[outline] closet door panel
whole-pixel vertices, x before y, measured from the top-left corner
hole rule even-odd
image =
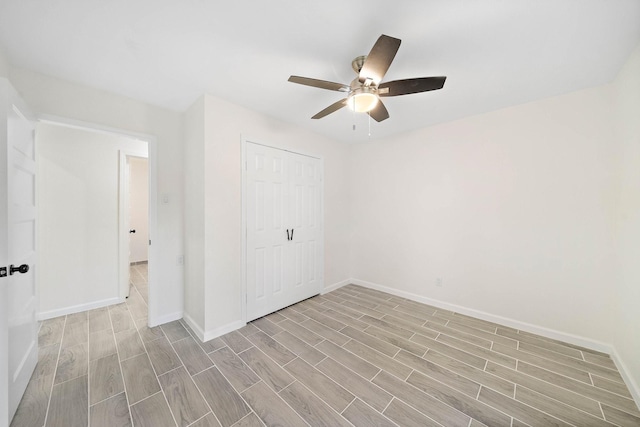
[[[295,274],[294,290],[291,301],[298,301],[320,293],[322,289],[322,282],[318,274],[318,267],[322,260],[317,248],[321,247],[322,230],[320,221],[321,211],[321,195],[320,190],[321,181],[320,160],[302,155],[292,154],[292,162],[290,179],[291,191],[290,209],[293,220],[294,234],[293,234]]]
[[[247,144],[247,186],[246,191],[247,219],[247,313],[249,318],[256,318],[269,313],[274,304],[282,303],[285,299],[287,244],[286,233],[288,184],[286,153],[279,150],[253,144]]]

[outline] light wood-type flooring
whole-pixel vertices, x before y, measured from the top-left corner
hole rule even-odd
[[[132,291],[127,303],[43,321],[39,337],[40,355],[38,365],[11,426],[109,427],[220,426],[422,426],[466,427],[577,426],[640,426],[640,413],[615,366],[607,355],[353,285],[305,301],[255,321],[241,329],[202,344],[181,320],[153,328],[146,327],[146,274],[144,265],[132,266]]]

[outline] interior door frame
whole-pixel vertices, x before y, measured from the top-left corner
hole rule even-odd
[[[10,423],[9,414],[9,342],[8,299],[8,288],[7,277],[0,278],[0,425],[5,422]],[[6,267],[9,263],[8,242],[9,238],[8,229],[8,171],[0,177],[0,221],[7,225],[7,227],[0,227],[0,263],[2,267]],[[0,103],[8,98],[8,81],[4,78],[0,78]],[[5,139],[8,133],[6,120],[0,120],[0,138]],[[0,165],[8,165],[8,158],[7,149],[0,149]],[[6,108],[4,105],[0,105],[0,115],[4,115]]]
[[[129,295],[129,286],[130,276],[129,272],[130,260],[130,243],[129,234],[130,223],[127,214],[130,214],[130,205],[128,213],[125,210],[125,206],[129,205],[128,199],[129,195],[130,173],[127,173],[128,159],[131,157],[148,159],[149,155],[148,150],[146,152],[127,149],[121,149],[119,152],[119,190],[118,194],[119,202],[119,229],[118,233],[119,251],[119,296],[122,303]],[[151,185],[151,181],[149,181],[149,186]]]
[[[37,116],[39,122],[46,123],[94,132],[126,137],[146,142],[148,147],[149,187],[148,195],[149,201],[148,225],[149,231],[149,240],[158,239],[157,227],[158,191],[157,184],[158,180],[157,139],[154,135],[134,132],[126,130],[54,115],[41,114]],[[148,326],[154,326],[160,323],[159,308],[158,286],[152,286],[155,281],[159,246],[150,244],[148,255],[148,281],[149,285],[148,304]],[[118,256],[119,264],[122,257],[122,241],[119,237],[119,252]],[[119,282],[118,287],[118,296],[121,290]]]
[[[320,267],[321,265],[320,278],[324,288],[325,253],[324,252],[325,248],[324,205],[324,157],[319,155],[306,153],[299,150],[287,149],[282,146],[269,143],[259,142],[260,140],[241,135],[241,162],[242,178],[241,182],[242,188],[241,193],[241,314],[242,323],[247,324],[247,277],[246,273],[247,263],[247,215],[246,211],[247,207],[246,195],[247,175],[247,144],[250,143],[309,157],[320,160],[321,173],[320,192],[321,192],[320,203],[320,208],[321,240],[322,246]]]

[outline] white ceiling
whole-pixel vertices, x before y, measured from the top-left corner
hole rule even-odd
[[[402,39],[402,45],[384,80],[443,75],[448,77],[444,90],[384,99],[391,117],[382,123],[370,122],[372,139],[612,81],[640,39],[640,0],[415,0],[322,1],[292,0],[0,0],[0,40],[12,65],[111,91],[181,112],[205,92],[341,141],[360,141],[368,139],[368,116],[343,109],[321,120],[310,120],[311,116],[344,96],[339,93],[288,83],[287,78],[293,74],[349,84],[355,75],[350,66],[352,58],[367,53],[381,33]]]

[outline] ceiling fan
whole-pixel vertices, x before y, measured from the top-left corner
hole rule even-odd
[[[314,87],[347,93],[347,97],[338,101],[314,115],[311,119],[320,119],[346,106],[357,112],[368,112],[371,117],[380,122],[388,118],[389,114],[380,98],[385,97],[405,95],[441,89],[445,84],[446,76],[414,78],[398,80],[381,83],[399,48],[401,40],[383,34],[378,39],[367,56],[359,56],[352,61],[352,67],[358,76],[349,85],[298,76],[290,76],[287,81]]]

